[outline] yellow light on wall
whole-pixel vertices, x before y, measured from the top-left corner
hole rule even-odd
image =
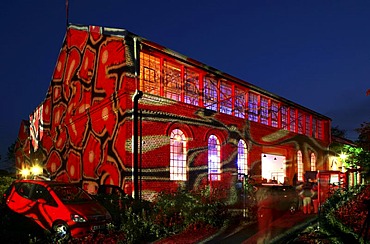
[[[342,152],[341,153],[339,156],[342,162],[342,170],[340,171],[344,172],[346,171],[346,167],[344,166],[346,166],[346,162],[345,161],[348,156],[348,155]]]
[[[31,171],[32,175],[37,176],[42,174],[43,172],[42,166],[41,168],[39,165],[35,165],[31,167]]]
[[[348,155],[342,152],[340,155],[340,158],[344,161],[348,156]]]
[[[30,170],[26,168],[23,168],[20,172],[20,173],[23,178],[27,179],[27,178],[30,174]]]

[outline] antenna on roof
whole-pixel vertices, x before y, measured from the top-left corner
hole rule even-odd
[[[68,0],[66,0],[66,28],[68,28],[69,22],[69,5]]]

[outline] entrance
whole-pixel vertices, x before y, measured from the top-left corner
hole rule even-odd
[[[261,157],[261,162],[262,178],[267,180],[268,183],[276,183],[283,184],[286,176],[286,160],[285,156],[282,156],[270,154],[262,154]]]

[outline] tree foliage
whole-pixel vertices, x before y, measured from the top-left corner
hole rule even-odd
[[[342,129],[341,129],[337,126],[331,128],[331,132],[332,136],[334,136],[344,138],[346,135],[346,130]]]
[[[7,156],[7,160],[11,162],[11,163],[15,163],[15,142],[13,143],[8,147]]]
[[[357,168],[358,166],[362,168],[367,176],[370,176],[370,123],[367,122],[362,123],[360,128],[355,130],[359,133],[358,138],[355,144],[343,144],[339,142],[333,142],[331,146],[331,150],[337,155],[345,155],[344,164],[346,168]],[[345,134],[345,130],[342,130],[337,127],[332,127],[332,136],[340,138],[344,138]]]
[[[359,134],[357,143],[359,147],[362,149],[358,151],[356,155],[356,158],[359,163],[359,165],[363,168],[365,172],[368,177],[370,176],[370,122],[365,122],[363,123],[362,123],[360,128],[356,129],[356,130]]]
[[[357,144],[365,150],[370,151],[370,122],[365,122],[363,123],[362,123],[360,128],[356,129],[356,130],[359,134]]]

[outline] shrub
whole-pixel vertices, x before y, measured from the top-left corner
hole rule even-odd
[[[14,178],[7,176],[0,176],[0,202],[2,199],[2,197],[6,190],[7,190],[14,180]]]
[[[128,208],[122,216],[121,226],[120,230],[125,233],[127,243],[138,243],[149,242],[181,232],[189,228],[198,228],[210,226],[214,226],[218,227],[224,224],[226,217],[226,207],[221,201],[211,201],[200,194],[180,190],[175,192],[161,192],[154,203],[143,202],[135,204]]]
[[[340,189],[333,193],[321,207],[320,220],[320,224],[327,228],[326,229],[340,237],[344,242],[361,242],[365,239],[369,239],[369,236],[360,236],[363,225],[368,212],[363,202],[364,199],[370,195],[370,186],[366,187],[362,186],[358,188]]]

